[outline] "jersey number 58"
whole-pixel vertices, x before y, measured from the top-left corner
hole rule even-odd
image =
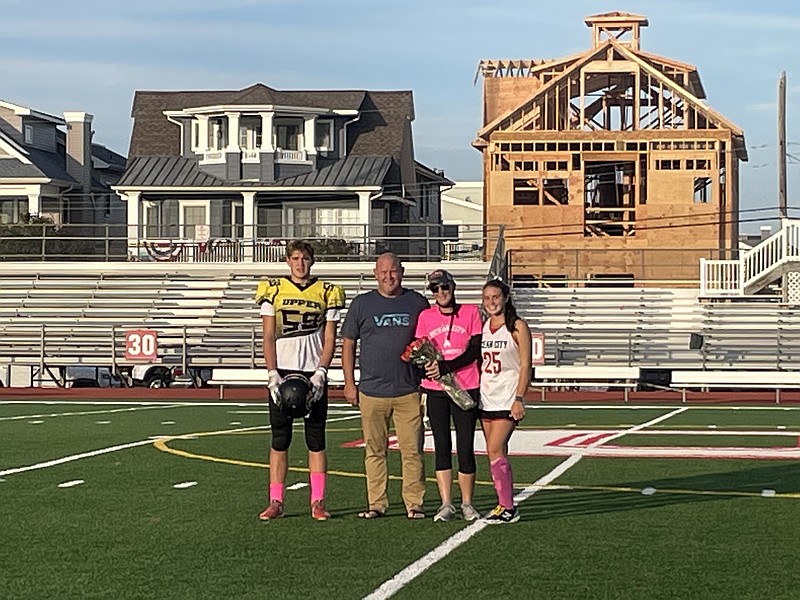
[[[315,332],[319,326],[317,314],[310,312],[304,312],[284,309],[280,311],[282,315],[282,332],[283,336],[291,336],[304,335]]]

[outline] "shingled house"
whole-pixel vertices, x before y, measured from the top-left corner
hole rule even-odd
[[[411,91],[280,91],[258,84],[237,91],[137,91],[133,103],[133,126],[128,167],[115,189],[127,203],[129,249],[149,248],[151,256],[176,260],[201,260],[198,251],[218,251],[210,260],[280,260],[284,240],[297,237],[346,241],[350,252],[366,253],[389,248],[411,256],[424,250],[425,229],[436,233],[441,222],[439,203],[441,187],[452,184],[442,174],[415,162],[411,124],[415,116]]]
[[[52,115],[24,106],[0,100],[0,224],[10,225],[23,222],[28,214],[47,216],[57,224],[105,224],[114,222],[113,208],[114,202],[119,203],[109,186],[118,180],[125,167],[124,157],[92,141],[92,115],[85,112],[64,112],[63,116]]]
[[[740,161],[748,160],[743,131],[705,102],[706,95],[696,66],[644,51],[640,45],[642,28],[649,24],[645,16],[611,11],[584,19],[591,32],[591,46],[583,52],[555,59],[482,60],[484,125],[473,145],[483,153],[485,224],[506,224],[506,247],[511,249],[515,272],[552,281],[621,278],[657,280],[698,280],[699,258],[726,258],[738,248],[738,177]]]

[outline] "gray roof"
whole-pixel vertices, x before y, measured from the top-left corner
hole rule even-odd
[[[131,138],[129,156],[176,156],[181,155],[179,127],[168,120],[163,111],[218,105],[243,105],[266,104],[313,107],[360,111],[360,118],[348,127],[348,154],[371,155],[391,155],[398,159],[403,152],[413,155],[413,148],[410,143],[410,123],[415,118],[412,91],[323,90],[319,91],[279,91],[260,83],[241,90],[215,91],[136,91],[131,114],[134,120]]]
[[[0,160],[0,178],[44,178],[45,176],[42,171],[32,164],[27,164],[23,163],[17,159],[4,159]]]
[[[188,158],[173,156],[146,156],[133,158],[129,163],[128,167],[123,175],[116,185],[121,186],[162,187],[216,187],[230,185],[223,180],[200,171],[196,160]]]
[[[116,185],[123,187],[224,187],[233,188],[270,187],[361,187],[381,185],[392,164],[393,160],[391,156],[351,156],[314,171],[285,178],[272,183],[268,182],[240,181],[226,181],[203,172],[199,169],[197,160],[183,157],[163,156],[146,156],[132,158],[124,175]]]
[[[388,156],[349,156],[330,165],[311,172],[282,179],[276,182],[277,185],[297,187],[338,187],[377,186],[381,185],[392,163],[392,158]]]
[[[35,148],[27,147],[30,159],[44,174],[47,178],[70,182],[77,182],[74,178],[66,172],[65,157],[56,153],[40,150]]]
[[[69,184],[76,184],[77,182],[74,177],[67,173],[65,163],[66,159],[62,152],[50,152],[29,146],[20,146],[0,130],[0,137],[9,143],[16,149],[26,154],[32,164],[27,164],[16,158],[5,158],[0,161],[0,178],[17,178],[21,179],[38,178],[45,178]],[[125,158],[103,146],[92,144],[92,155],[104,160],[114,167],[119,171],[125,167]],[[107,189],[107,185],[101,182],[92,175],[92,189]],[[61,135],[59,139],[63,150],[63,132],[57,131]]]
[[[64,157],[53,153],[31,148],[24,149],[28,154],[28,158],[32,164],[27,164],[16,158],[6,158],[0,161],[0,177],[25,179],[34,178],[43,178],[72,183],[76,183],[75,179],[66,172],[64,164]]]

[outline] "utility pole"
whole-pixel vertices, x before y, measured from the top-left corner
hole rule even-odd
[[[786,72],[783,71],[780,77],[778,91],[778,179],[779,201],[779,212],[781,220],[787,218],[787,177],[786,173],[787,161],[786,120]]]

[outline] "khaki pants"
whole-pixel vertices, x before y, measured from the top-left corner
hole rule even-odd
[[[385,512],[389,505],[387,490],[388,479],[387,450],[389,434],[389,418],[393,418],[402,460],[402,496],[407,511],[413,509],[422,510],[425,491],[425,475],[422,455],[423,439],[422,409],[418,391],[398,397],[380,398],[359,393],[359,399],[363,432],[365,443],[365,468],[369,509]]]

